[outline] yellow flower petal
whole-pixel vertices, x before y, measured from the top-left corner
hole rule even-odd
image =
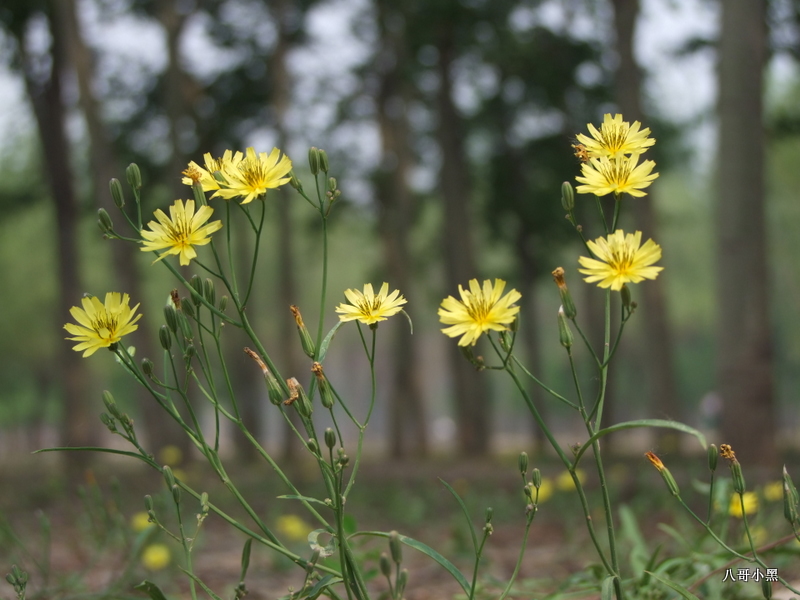
[[[96,297],[84,297],[81,302],[83,308],[71,307],[70,314],[79,324],[68,323],[64,325],[64,329],[74,337],[65,338],[79,343],[72,348],[76,351],[83,351],[83,356],[88,357],[100,349],[108,347],[117,342],[124,336],[138,329],[137,321],[141,318],[141,314],[133,316],[139,305],[130,308],[128,294],[121,294],[117,292],[108,292],[105,297],[105,302],[101,303]]]
[[[641,197],[647,194],[641,190],[650,185],[660,174],[652,172],[655,162],[650,159],[637,166],[638,155],[634,155],[629,158],[624,156],[618,156],[614,159],[603,156],[593,158],[581,165],[582,176],[575,177],[577,181],[584,184],[577,187],[576,192],[583,194],[594,194],[598,196],[602,196],[612,193],[618,194],[627,193],[635,197]]]
[[[151,231],[144,229],[141,232],[143,239],[141,251],[151,251],[166,250],[156,261],[160,260],[169,255],[179,255],[179,263],[184,266],[197,256],[194,246],[205,245],[209,243],[211,234],[222,228],[222,221],[216,221],[203,225],[213,215],[213,209],[208,206],[202,206],[195,214],[195,207],[194,200],[187,200],[184,206],[183,200],[177,200],[170,208],[170,218],[162,210],[156,210],[154,215],[159,222],[151,221],[147,224]]]
[[[338,314],[341,322],[357,320],[367,325],[371,325],[384,320],[402,310],[402,306],[408,301],[396,290],[389,294],[389,284],[384,282],[376,295],[371,283],[364,284],[363,292],[353,289],[347,289],[344,293],[350,304],[341,304],[335,309]]]
[[[626,282],[638,283],[645,279],[655,279],[663,267],[651,266],[661,258],[661,248],[650,239],[641,248],[641,231],[625,235],[623,230],[618,230],[606,238],[599,238],[594,241],[588,241],[587,246],[597,258],[580,257],[579,262],[583,268],[578,270],[586,276],[584,280],[590,283],[598,283],[598,287],[619,291]]]
[[[611,158],[628,155],[637,155],[644,152],[655,143],[655,139],[649,138],[650,128],[640,130],[641,124],[637,121],[631,125],[623,120],[623,116],[619,114],[613,115],[605,114],[600,131],[591,124],[586,125],[592,137],[578,134],[577,139],[586,149],[590,158],[605,156]]]
[[[513,323],[519,310],[519,306],[513,306],[522,296],[516,289],[501,297],[506,284],[503,280],[495,279],[494,284],[489,280],[484,280],[482,287],[475,278],[469,282],[469,292],[459,285],[460,302],[450,295],[442,301],[438,314],[442,323],[451,326],[441,330],[444,334],[453,337],[462,336],[458,343],[460,346],[475,345],[481,334],[491,330],[500,331],[507,330],[509,325]]]

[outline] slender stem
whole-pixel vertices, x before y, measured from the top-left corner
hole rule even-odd
[[[566,404],[572,408],[577,410],[578,406],[573,403],[550,388],[533,375],[515,356],[512,356],[513,364],[516,364],[523,372],[526,375],[534,381],[539,386],[558,400]],[[502,370],[507,370],[507,367],[503,367]]]
[[[258,227],[256,228],[255,247],[250,272],[248,287],[242,304],[246,306],[250,296],[255,278],[255,272],[258,259],[262,231],[265,219],[266,207],[263,196],[261,199],[261,215]],[[250,217],[249,212],[245,211],[249,218]]]
[[[615,192],[615,201],[613,217],[612,222],[611,232],[617,231],[616,230],[619,216],[620,212],[621,202],[621,194]]]
[[[498,600],[504,600],[509,593],[517,576],[518,575],[526,548],[530,529],[536,513],[536,508],[534,508],[526,518],[526,524],[519,554],[514,570],[506,586]],[[536,500],[538,503],[538,489],[535,496],[537,496]]]
[[[180,535],[180,539],[184,552],[188,573],[193,574],[192,559],[192,551],[185,534],[181,512],[179,502],[175,502],[176,511]],[[190,591],[192,600],[197,600],[195,580],[190,577]]]
[[[485,526],[484,528],[484,533],[480,544],[476,551],[475,561],[473,569],[472,583],[470,587],[469,600],[472,600],[474,597],[479,566],[482,555],[483,549],[490,533]]]
[[[237,279],[233,261],[233,255],[231,238],[232,226],[230,205],[229,201],[225,202],[226,212],[226,220],[227,224],[226,231],[226,245],[228,257],[228,266],[232,283],[232,289],[231,291],[238,305],[238,290]]]
[[[599,196],[595,196],[596,204],[600,217],[603,227],[607,235],[610,233],[602,205],[601,199]]]

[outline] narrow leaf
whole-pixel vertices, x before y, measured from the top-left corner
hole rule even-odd
[[[326,356],[328,348],[335,335],[339,328],[343,325],[344,321],[339,321],[328,333],[323,340],[318,351],[317,361],[322,362]]]
[[[410,330],[410,334],[413,335],[413,323],[411,318],[405,310],[401,309],[400,311],[406,318],[409,324]]]
[[[248,538],[245,543],[243,549],[241,561],[241,569],[240,582],[244,582],[250,562],[251,549],[253,538]]]
[[[440,482],[448,489],[458,502],[464,514],[469,527],[469,529],[472,539],[476,554],[478,550],[478,543],[474,527],[473,525],[467,508],[463,501],[454,489],[446,482],[443,479],[439,478]]]
[[[601,600],[614,600],[614,584],[616,577],[612,575],[605,578],[602,583],[601,588]]]
[[[649,575],[671,589],[679,594],[683,598],[687,600],[699,600],[699,598],[693,594],[687,589],[680,585],[652,572],[648,572]]]
[[[157,585],[145,579],[143,582],[135,586],[134,585],[134,589],[140,590],[148,594],[151,600],[167,600],[166,596],[162,592]]]
[[[300,500],[312,503],[320,504],[327,507],[328,505],[324,502],[315,498],[299,495],[282,495],[277,497],[279,499],[293,499]]]

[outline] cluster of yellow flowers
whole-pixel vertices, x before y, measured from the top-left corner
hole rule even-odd
[[[638,121],[631,125],[619,115],[606,115],[600,129],[588,124],[592,138],[579,134],[576,149],[584,161],[577,191],[599,195],[628,193],[634,196],[644,196],[642,191],[659,175],[652,172],[655,163],[649,160],[637,165],[639,156],[655,143],[648,129],[641,130]],[[186,185],[200,184],[204,192],[213,192],[211,198],[240,199],[243,205],[290,181],[292,162],[275,147],[268,155],[247,147],[245,153],[226,150],[220,159],[204,154],[204,168],[192,161],[183,173]],[[500,279],[479,281],[473,278],[466,289],[459,285],[459,299],[449,296],[442,301],[438,313],[445,335],[459,338],[459,346],[474,345],[483,333],[507,330],[518,316],[521,294],[514,289],[503,295],[507,283]],[[651,240],[641,245],[641,231],[630,235],[618,230],[606,237],[586,242],[594,257],[579,257],[587,281],[619,292],[625,283],[655,278],[662,267],[653,266],[661,257],[661,248]],[[208,222],[214,210],[206,205],[196,208],[194,200],[176,200],[169,210],[169,216],[159,209],[142,232],[142,251],[162,251],[157,261],[168,255],[178,255],[180,264],[187,265],[197,256],[195,247],[210,243],[212,234],[222,228],[222,221]],[[71,312],[79,325],[69,324],[64,327],[76,337],[67,338],[80,343],[74,348],[89,356],[100,348],[110,346],[137,328],[136,322],[141,315],[134,316],[137,307],[128,308],[128,296],[113,293],[106,296],[105,306],[96,298],[84,298],[83,309],[74,307]],[[389,293],[389,285],[384,282],[377,294],[369,283],[362,290],[348,289],[344,293],[349,303],[341,303],[336,309],[341,321],[356,320],[372,327],[402,310],[406,300],[397,289]]]

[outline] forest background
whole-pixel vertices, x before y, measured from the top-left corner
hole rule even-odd
[[[72,351],[61,327],[83,293],[128,292],[145,315],[132,342],[139,357],[154,355],[161,310],[173,285],[148,255],[102,238],[95,221],[98,208],[113,208],[107,182],[135,161],[143,172],[145,213],[191,195],[179,179],[188,162],[229,149],[286,150],[302,179],[309,145],[325,148],[344,196],[332,222],[330,325],[338,290],[386,281],[405,294],[415,327],[410,339],[403,319],[382,325],[375,449],[396,458],[456,450],[466,456],[530,448],[541,439],[516,395],[489,372],[477,373],[438,330],[436,306],[471,278],[503,278],[522,293],[521,335],[528,364],[556,389],[565,389],[570,374],[557,343],[558,294],[549,272],[563,265],[595,339],[601,338],[602,314],[594,314],[596,290],[579,283],[575,244],[559,201],[560,185],[580,172],[571,147],[575,135],[612,112],[651,128],[660,176],[643,199],[632,199],[625,230],[639,229],[663,246],[665,270],[657,281],[633,290],[640,309],[627,330],[611,380],[609,419],[672,418],[719,433],[752,463],[774,464],[778,452],[796,448],[800,375],[800,169],[800,114],[797,61],[800,56],[800,1],[634,0],[275,0],[269,1],[5,0],[0,8],[2,126],[0,172],[0,274],[3,314],[0,327],[0,460],[49,445],[109,443],[99,422],[101,389],[109,389],[157,445],[186,444],[103,352],[86,361]],[[282,373],[302,373],[306,368],[288,305],[311,306],[318,294],[319,247],[313,219],[289,188],[267,195],[270,236],[259,260],[265,275],[251,302],[251,317],[270,342]],[[248,423],[268,445],[291,456],[298,450],[277,419],[270,419],[262,375],[244,356],[233,364]],[[355,336],[343,330],[325,368],[351,397],[367,399],[369,375]],[[637,440],[635,450],[678,451],[675,439]],[[230,353],[240,353],[243,342],[230,332]],[[545,403],[544,410],[559,423],[559,408]],[[630,445],[619,436],[609,442],[621,450]],[[229,448],[249,449],[231,434]],[[557,429],[570,440],[566,420]]]

